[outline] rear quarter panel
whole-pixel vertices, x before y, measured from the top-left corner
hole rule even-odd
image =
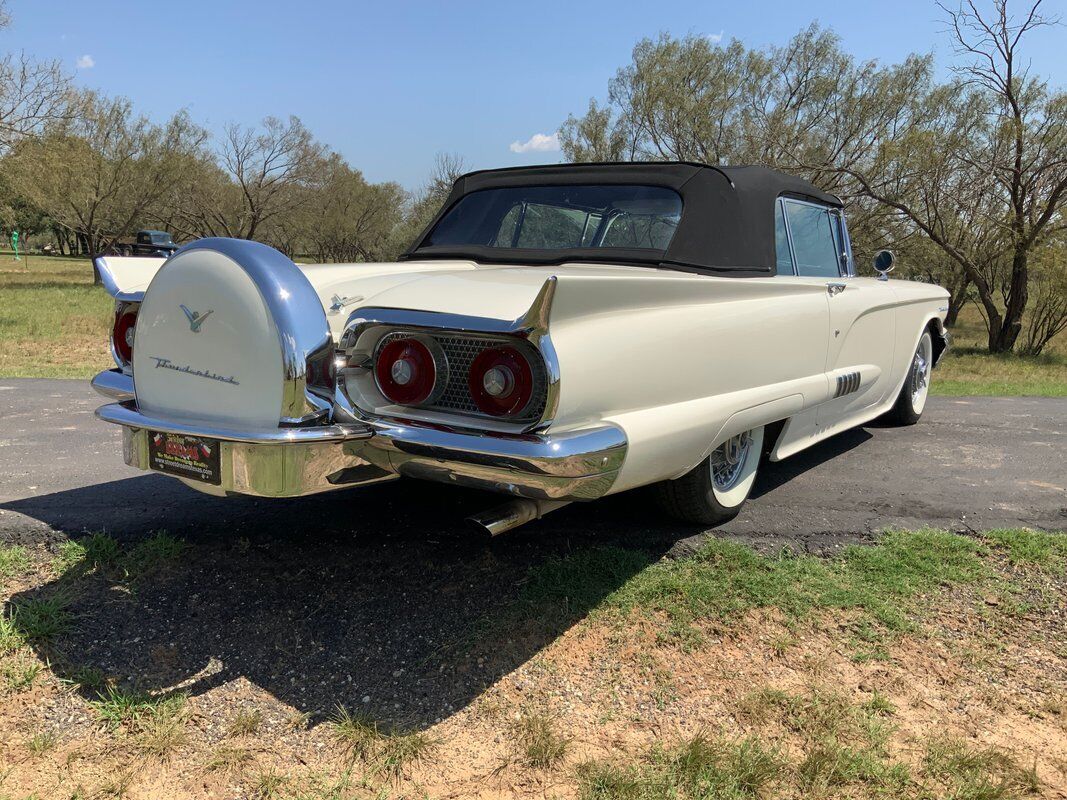
[[[559,278],[550,319],[550,332],[560,365],[560,398],[553,430],[584,426],[596,422],[611,422],[624,430],[630,443],[627,458],[613,492],[685,474],[726,437],[755,426],[783,419],[826,399],[827,296],[824,286],[808,286],[767,278],[746,279],[680,275],[657,278],[572,278],[563,273]]]

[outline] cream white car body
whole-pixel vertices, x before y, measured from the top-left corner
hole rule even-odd
[[[139,302],[132,364],[97,377],[96,388],[118,402],[101,409],[100,416],[125,427],[127,463],[146,468],[144,432],[162,424],[166,430],[191,431],[230,442],[221,486],[183,478],[192,487],[206,492],[294,495],[385,479],[399,474],[474,485],[537,500],[588,499],[686,475],[729,436],[783,422],[768,450],[771,461],[785,458],[836,433],[872,420],[894,406],[925,330],[942,336],[948,293],[930,284],[859,277],[722,277],[646,267],[575,262],[563,265],[483,264],[465,260],[410,260],[399,263],[304,265],[294,270],[317,300],[313,315],[305,304],[293,312],[327,328],[331,346],[345,351],[345,332],[373,309],[416,312],[421,324],[448,329],[508,328],[539,331],[538,348],[547,356],[551,398],[544,417],[527,425],[419,408],[399,408],[366,395],[356,404],[339,391],[325,403],[326,423],[367,427],[346,439],[280,441],[293,432],[278,420],[300,421],[304,387],[286,379],[285,338],[293,321],[280,325],[262,284],[241,263],[243,242],[227,254],[207,243],[200,249],[183,249],[170,259],[98,258],[106,286],[119,302]],[[607,446],[595,490],[571,491],[566,481],[548,487],[505,477],[512,457],[490,449],[465,470],[433,448],[405,447],[405,431],[456,437],[449,447],[463,449],[491,439],[526,445],[532,436],[548,448],[572,435],[608,430],[618,434]],[[302,454],[261,468],[286,473],[261,482],[253,478],[261,453],[287,447]],[[251,434],[267,429],[282,437],[267,444]],[[196,332],[185,306],[195,314],[210,312]],[[328,471],[353,475],[352,480],[321,480]],[[568,468],[562,463],[547,472],[563,477]]]

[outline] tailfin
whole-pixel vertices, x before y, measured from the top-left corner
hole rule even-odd
[[[98,256],[93,259],[94,269],[106,291],[115,299],[131,302],[139,302],[143,297],[144,292],[149,283],[166,259],[155,257]]]

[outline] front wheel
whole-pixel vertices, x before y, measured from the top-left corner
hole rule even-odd
[[[888,422],[899,425],[912,425],[918,422],[923,412],[928,397],[933,361],[932,335],[927,329],[920,338],[918,346],[908,370],[908,374],[892,409],[884,416]]]
[[[664,481],[656,485],[659,502],[668,514],[686,522],[714,525],[725,523],[736,516],[748,497],[755,479],[763,447],[764,430],[762,426],[734,436],[721,444],[699,465],[679,479]]]

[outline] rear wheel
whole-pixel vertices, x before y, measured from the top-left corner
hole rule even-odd
[[[899,395],[893,407],[885,416],[886,421],[899,425],[911,425],[917,423],[923,412],[928,395],[933,361],[933,343],[930,331],[926,330],[921,337]]]
[[[683,521],[711,525],[722,524],[736,516],[748,497],[754,483],[763,446],[764,430],[762,426],[734,436],[721,444],[699,465],[681,478],[662,482],[656,485],[659,502],[667,513]]]

